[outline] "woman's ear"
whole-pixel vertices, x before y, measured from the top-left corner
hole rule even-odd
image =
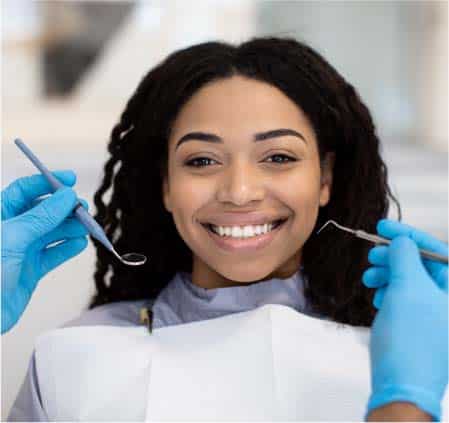
[[[327,152],[322,164],[321,169],[321,176],[320,197],[319,202],[320,206],[324,206],[328,204],[330,197],[332,186],[333,176],[333,172],[335,160],[335,152]]]
[[[171,208],[170,195],[168,183],[166,176],[163,179],[163,189],[162,187],[163,193],[163,199],[164,205],[167,211],[170,212],[171,212]]]

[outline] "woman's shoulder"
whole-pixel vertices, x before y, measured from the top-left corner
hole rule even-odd
[[[141,324],[140,321],[140,310],[144,307],[151,307],[153,300],[145,299],[146,300],[124,301],[110,303],[98,306],[83,312],[76,318],[69,321],[61,326],[64,327],[105,325],[114,326],[133,326]]]

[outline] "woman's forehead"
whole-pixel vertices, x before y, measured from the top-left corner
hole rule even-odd
[[[198,90],[180,110],[175,120],[172,128],[171,137],[177,139],[188,132],[197,131],[206,131],[214,133],[220,132],[224,136],[232,137],[237,136],[252,136],[257,132],[268,131],[279,128],[289,128],[304,133],[305,137],[312,138],[314,134],[313,128],[302,110],[278,88],[266,83],[238,76],[212,82]]]

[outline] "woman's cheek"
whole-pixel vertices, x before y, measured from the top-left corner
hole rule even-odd
[[[177,224],[178,228],[182,233],[191,232],[190,230],[192,223],[196,223],[200,210],[210,202],[210,194],[207,189],[202,188],[201,185],[192,183],[188,178],[184,178],[184,180],[172,187],[172,198],[175,199],[173,212],[175,221]]]
[[[294,231],[305,241],[311,234],[316,223],[319,211],[320,189],[319,183],[317,183],[315,178],[312,178],[307,181],[303,179],[301,185],[297,185],[297,190],[290,190],[290,197],[289,204],[294,209],[295,223]]]

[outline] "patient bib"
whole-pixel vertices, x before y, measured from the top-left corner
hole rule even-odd
[[[286,306],[269,304],[247,312],[237,313],[218,318],[155,329],[151,334],[143,327],[87,326],[58,329],[39,336],[36,346],[36,366],[42,404],[50,420],[89,421],[208,421],[339,420],[351,421],[363,419],[370,391],[369,350],[369,329],[353,327],[311,317],[300,313]]]

